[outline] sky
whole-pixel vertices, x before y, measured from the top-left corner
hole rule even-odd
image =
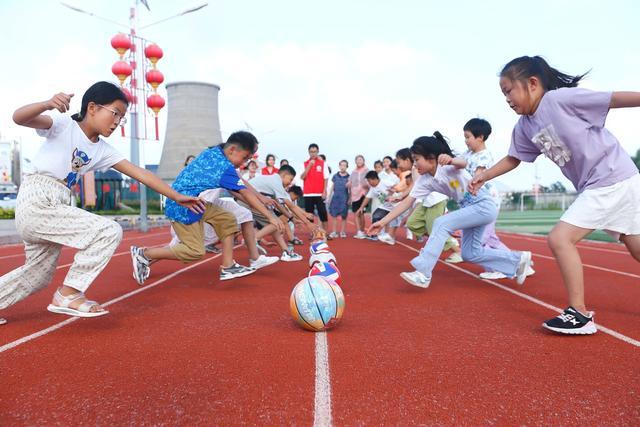
[[[260,141],[260,155],[272,153],[297,165],[305,159],[308,143],[316,142],[334,167],[344,157],[352,166],[355,155],[363,153],[370,167],[374,160],[409,146],[415,138],[438,130],[449,138],[453,149],[464,150],[463,126],[471,117],[487,118],[494,130],[486,144],[497,161],[507,153],[511,132],[518,118],[508,107],[500,91],[497,76],[503,65],[516,56],[540,54],[553,66],[572,75],[591,71],[582,86],[595,90],[618,91],[640,91],[638,41],[640,37],[640,2],[634,1],[465,1],[399,0],[392,2],[326,0],[322,2],[275,0],[271,1],[213,0],[201,10],[138,31],[140,35],[159,44],[165,52],[158,64],[166,83],[189,80],[220,85],[219,108],[223,139],[234,131],[251,129]],[[4,0],[0,2],[0,50],[4,56],[0,72],[0,140],[20,139],[26,157],[33,156],[43,141],[31,130],[16,126],[11,119],[14,110],[24,104],[44,100],[61,91],[75,93],[71,110],[79,111],[82,94],[96,80],[118,81],[111,73],[111,65],[119,58],[109,44],[112,36],[126,28],[73,11],[52,0]],[[498,179],[504,189],[527,190],[537,181],[544,186],[559,181],[573,189],[554,164],[541,157],[533,164],[523,164],[514,171]],[[640,109],[611,110],[606,124],[632,156],[640,147],[637,125]],[[66,2],[101,16],[127,24],[131,0],[70,0]],[[170,17],[200,2],[147,0],[152,12],[139,6],[140,26]],[[159,163],[167,107],[160,112],[161,139],[142,143],[142,157],[147,165]],[[129,141],[114,134],[107,140],[129,157]],[[163,84],[158,92],[166,98]],[[151,119],[147,134],[152,137]]]

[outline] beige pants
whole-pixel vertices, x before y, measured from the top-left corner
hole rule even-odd
[[[84,292],[107,264],[122,238],[122,229],[117,223],[81,209],[70,206],[71,198],[70,190],[63,184],[52,178],[40,175],[26,175],[19,191],[16,212],[16,228],[24,241],[26,257],[24,265],[0,277],[0,310],[10,306],[48,285],[54,275],[62,246],[67,246],[78,249],[73,262],[64,280],[65,285]]]

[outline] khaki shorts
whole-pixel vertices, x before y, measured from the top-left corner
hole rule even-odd
[[[214,229],[220,241],[238,232],[238,225],[236,219],[233,214],[222,208],[213,204],[207,203],[205,211],[200,221],[190,224],[185,224],[178,222],[172,222],[172,226],[179,240],[179,243],[169,248],[178,259],[186,263],[196,261],[202,258],[205,254],[204,243],[204,223],[210,224]]]

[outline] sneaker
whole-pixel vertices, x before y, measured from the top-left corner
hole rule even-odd
[[[531,276],[535,274],[535,270],[529,266],[527,270],[526,275],[527,277]]]
[[[418,236],[420,237],[416,237],[415,241],[416,239],[416,243],[417,242],[421,243],[425,241],[424,236]]]
[[[381,234],[378,236],[378,240],[386,244],[391,245],[395,245],[395,239],[390,235],[386,233],[385,234]]]
[[[296,245],[302,245],[303,243],[303,241],[296,237],[294,237],[290,242],[291,244]]]
[[[205,245],[205,251],[208,253],[220,254],[222,251],[214,244],[208,244],[210,245]]]
[[[302,256],[292,251],[283,251],[282,255],[280,258],[281,261],[286,262],[292,262],[304,260]]]
[[[367,236],[363,231],[359,230],[353,237],[356,239],[366,239],[367,237]]]
[[[328,235],[328,239],[332,239],[337,238],[339,237],[338,233],[334,232],[332,232]]]
[[[490,272],[486,271],[479,274],[479,277],[483,279],[488,279],[490,280],[503,279],[508,277],[504,274],[500,272],[496,271],[492,271]]]
[[[257,240],[256,243],[256,247],[260,255],[266,255],[267,253],[266,249],[259,244]]]
[[[547,321],[542,324],[543,327],[552,331],[563,334],[578,334],[585,335],[597,333],[597,329],[591,311],[588,317],[572,307],[568,307],[563,313]]]
[[[341,232],[340,234],[340,238],[345,238],[347,237],[347,233],[345,232]]]
[[[411,240],[413,237],[414,236],[412,232],[408,229],[406,231],[406,238],[407,240]]]
[[[0,318],[0,325],[6,324],[7,322],[7,320],[3,318]]]
[[[518,284],[521,285],[525,282],[529,268],[532,266],[532,255],[530,251],[522,251],[521,254],[519,263],[517,268],[515,277]]]
[[[454,264],[463,262],[463,258],[462,257],[459,253],[455,252],[453,252],[449,257],[444,260],[447,263]]]
[[[372,241],[378,241],[379,239],[377,235],[372,235],[370,236],[368,235],[367,234],[365,238]]]
[[[418,271],[412,272],[403,272],[400,274],[401,278],[408,282],[410,284],[414,286],[424,288],[428,288],[430,284],[431,279],[427,277],[423,274]]]
[[[149,261],[144,255],[144,249],[136,246],[130,246],[130,252],[132,261],[133,269],[133,277],[139,285],[143,285],[145,280],[150,276],[150,270]]]
[[[256,272],[255,268],[243,266],[239,264],[235,262],[229,267],[220,269],[220,280],[222,281],[231,279],[245,276]]]
[[[253,260],[250,260],[250,267],[256,269],[256,270],[270,265],[275,263],[279,261],[279,258],[276,256],[269,257],[264,255],[260,255],[257,259]]]

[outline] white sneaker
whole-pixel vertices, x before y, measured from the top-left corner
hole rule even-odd
[[[281,261],[286,262],[292,262],[304,260],[302,256],[292,251],[288,252],[287,251],[283,251],[282,255],[280,258]]]
[[[353,237],[357,239],[363,239],[367,238],[367,235],[362,231],[358,231]]]
[[[527,277],[531,276],[535,274],[535,270],[529,266],[527,270],[526,275]],[[532,264],[533,266],[533,261]]]
[[[449,257],[444,260],[447,263],[453,264],[458,263],[460,263],[464,261],[460,254],[456,252],[453,252]]]
[[[496,271],[488,272],[486,271],[479,274],[479,277],[483,279],[488,279],[493,280],[506,278],[508,277],[504,274],[500,272]]]
[[[328,237],[332,239],[339,238],[339,236],[337,232],[331,232]]]
[[[522,251],[515,277],[518,284],[521,285],[525,282],[527,275],[528,271],[532,264],[532,255],[530,251]]]
[[[253,260],[250,260],[250,267],[255,269],[259,269],[270,265],[275,263],[279,261],[279,259],[277,256],[273,256],[269,257],[264,255],[260,255],[257,259]]]
[[[395,245],[395,239],[390,235],[386,233],[382,234],[379,234],[378,236],[378,240],[384,243],[391,245]]]
[[[410,240],[413,238],[413,234],[408,228],[406,231],[406,237],[409,241]]]
[[[408,282],[410,284],[417,287],[424,288],[428,288],[430,284],[431,279],[427,277],[419,271],[415,271],[413,272],[403,272],[400,274],[401,278]]]
[[[257,240],[256,243],[256,247],[260,255],[266,255],[267,253],[266,249],[259,244]]]
[[[347,237],[347,233],[345,232],[341,232],[340,234],[340,238],[345,238]]]

